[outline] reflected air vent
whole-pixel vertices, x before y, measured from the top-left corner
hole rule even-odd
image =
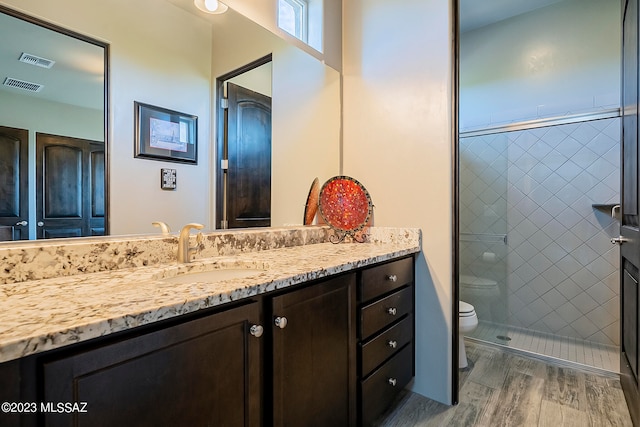
[[[7,77],[4,81],[3,85],[10,87],[20,89],[31,92],[40,92],[44,86],[40,84],[24,81],[18,79]]]
[[[44,68],[50,69],[55,63],[55,61],[30,54],[23,52],[20,57],[19,61],[26,63]]]

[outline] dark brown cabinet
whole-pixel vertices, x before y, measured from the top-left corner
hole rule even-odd
[[[272,403],[274,426],[344,426],[355,425],[355,350],[356,274],[352,273],[327,280],[302,289],[271,298],[273,369]]]
[[[55,413],[43,413],[44,426],[157,426],[161,425],[220,426],[261,426],[261,374],[260,339],[251,334],[251,328],[260,318],[260,304],[255,302],[240,307],[58,359],[45,362],[43,366],[44,402],[56,403],[61,402],[78,402],[81,410],[86,401],[85,412]]]
[[[375,420],[387,410],[399,393],[412,379],[415,371],[414,350],[414,258],[405,258],[362,270],[360,274],[358,288],[358,390],[358,402],[361,426],[371,426]]]

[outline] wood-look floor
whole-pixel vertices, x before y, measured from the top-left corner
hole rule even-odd
[[[490,427],[511,426],[549,426],[553,427],[570,426],[580,427],[621,426],[633,426],[619,381],[619,379],[552,365],[536,359],[520,356],[498,348],[467,341],[466,345],[469,367],[460,371],[459,405],[448,406],[409,391],[401,397],[393,412],[386,414],[379,423],[379,427],[448,426],[486,426]]]

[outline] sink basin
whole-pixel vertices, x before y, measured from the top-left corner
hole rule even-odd
[[[186,284],[198,282],[204,282],[211,283],[220,281],[247,277],[258,274],[264,271],[264,270],[253,268],[223,268],[206,271],[189,272],[179,273],[176,276],[158,279],[162,281],[162,282],[176,284]]]

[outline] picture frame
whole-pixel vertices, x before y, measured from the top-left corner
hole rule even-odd
[[[135,150],[134,157],[182,163],[197,164],[197,116],[183,113],[135,101],[134,102],[135,128],[134,132],[135,142]]]

